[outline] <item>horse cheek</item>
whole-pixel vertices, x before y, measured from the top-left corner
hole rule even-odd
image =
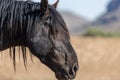
[[[51,44],[49,39],[46,37],[39,37],[41,38],[37,37],[35,37],[31,40],[30,44],[29,49],[30,47],[31,52],[37,57],[40,59],[41,57],[45,57],[50,51],[52,47],[52,44]]]

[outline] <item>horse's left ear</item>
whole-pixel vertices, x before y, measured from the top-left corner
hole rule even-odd
[[[41,0],[41,5],[40,3],[41,11],[42,15],[48,15],[49,13],[48,4],[48,0]]]
[[[55,8],[57,8],[57,6],[59,2],[59,0],[57,0],[52,6]]]

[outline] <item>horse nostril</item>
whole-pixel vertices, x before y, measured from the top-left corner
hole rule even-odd
[[[73,70],[76,74],[76,70],[77,71],[79,67],[77,63],[75,63],[72,68],[72,72]]]
[[[75,78],[76,74],[77,71],[79,67],[77,63],[75,63],[69,73],[71,79]]]

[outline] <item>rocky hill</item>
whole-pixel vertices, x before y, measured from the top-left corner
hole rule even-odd
[[[73,13],[68,11],[61,11],[61,14],[65,21],[68,28],[69,28],[70,32],[72,35],[76,35],[82,33],[83,33],[84,30],[82,29],[84,29],[83,26],[84,25],[89,22],[88,20]]]
[[[86,30],[87,32],[87,29],[91,28],[95,28],[95,29],[97,28],[107,32],[113,32],[117,31],[115,32],[120,32],[120,0],[111,0],[107,6],[106,12],[99,16],[95,21],[91,22],[90,22],[86,19],[85,19],[82,17],[76,15],[70,12],[61,12],[62,15],[65,20],[68,27],[71,33],[76,35],[81,34],[83,34]]]
[[[118,10],[119,7],[120,9],[120,0],[113,0],[108,4],[107,11],[108,12],[112,12]]]
[[[106,13],[105,13],[99,17],[96,21],[92,22],[89,26],[96,27],[94,28],[99,28],[106,31],[120,31],[120,0],[110,0],[112,1],[108,4]]]

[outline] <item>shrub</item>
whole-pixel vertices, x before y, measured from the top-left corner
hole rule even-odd
[[[120,32],[107,32],[100,29],[94,28],[90,28],[88,29],[87,29],[86,33],[83,35],[85,36],[98,37],[120,37]]]

